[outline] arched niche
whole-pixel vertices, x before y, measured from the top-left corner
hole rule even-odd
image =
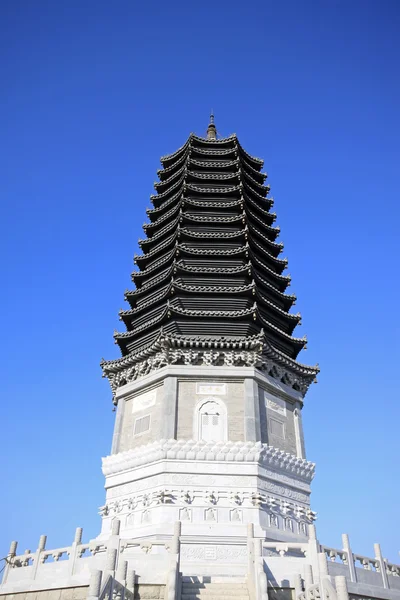
[[[220,398],[212,397],[207,397],[200,400],[195,407],[193,434],[194,439],[209,442],[224,442],[228,440],[227,429],[227,412],[225,403]]]

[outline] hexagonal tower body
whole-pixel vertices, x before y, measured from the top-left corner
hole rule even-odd
[[[296,357],[307,341],[292,334],[301,316],[290,311],[296,297],[285,292],[291,276],[283,274],[288,262],[280,257],[283,245],[276,241],[280,229],[273,225],[275,217],[261,160],[248,155],[235,135],[219,140],[212,122],[206,139],[192,135],[178,151],[161,159],[162,166],[145,227],[146,238],[139,241],[143,254],[134,258],[139,270],[131,275],[137,289],[125,293],[130,309],[119,312],[127,330],[114,335],[123,357],[102,363],[103,373],[110,381],[117,410],[111,455],[103,459],[103,471],[106,478],[106,504],[102,508],[102,537],[108,537],[113,519],[121,520],[121,537],[134,538],[170,536],[174,522],[181,521],[183,535],[213,540],[245,536],[249,525],[254,527],[255,535],[268,540],[305,541],[315,514],[310,509],[310,485],[315,466],[306,460],[301,418],[304,394],[319,370],[299,363]]]

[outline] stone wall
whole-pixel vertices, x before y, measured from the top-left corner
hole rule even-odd
[[[118,451],[121,452],[143,445],[158,439],[162,438],[163,404],[163,385],[158,384],[140,391],[125,399],[125,404],[120,437],[119,442]],[[149,428],[145,427],[143,432],[140,432],[137,420],[149,417]],[[135,425],[139,432],[135,433]],[[148,424],[144,421],[145,426]]]
[[[178,379],[178,386],[177,417],[177,439],[196,439],[196,432],[194,431],[195,417],[195,409],[201,401],[211,397],[221,401],[226,406],[227,412],[227,428],[228,440],[233,441],[244,441],[244,393],[243,380],[239,381],[234,381],[227,379],[217,379],[213,381],[202,382],[198,380]]]
[[[34,591],[30,591],[5,594],[0,594],[0,600],[86,600],[88,593],[88,586],[81,586],[77,587],[71,587],[59,589],[53,589]]]
[[[267,390],[260,386],[259,389],[260,411],[261,433],[261,441],[291,454],[297,455],[296,436],[293,413],[295,406],[283,398],[273,395]]]

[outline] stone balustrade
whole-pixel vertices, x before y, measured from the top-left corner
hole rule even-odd
[[[342,538],[343,542],[343,549],[338,549],[320,545],[320,552],[324,553],[326,557],[328,565],[328,573],[332,576],[341,575],[346,577],[350,582],[378,586],[382,586],[385,588],[400,591],[400,565],[390,563],[385,559],[383,559],[379,543],[374,545],[375,557],[369,557],[359,554],[353,553],[351,549],[348,535],[343,534]]]
[[[49,580],[69,580],[74,577],[78,583],[81,578],[83,586],[86,582],[85,575],[88,571],[89,565],[96,561],[95,556],[99,554],[104,554],[107,548],[106,544],[95,541],[88,543],[82,543],[82,528],[77,528],[73,542],[70,546],[66,546],[53,549],[46,549],[47,536],[41,535],[37,550],[33,552],[27,549],[23,554],[17,554],[17,542],[12,542],[6,560],[6,564],[3,577],[2,586],[31,586],[38,582],[42,582],[44,586]]]
[[[400,599],[400,565],[390,563],[383,558],[379,544],[374,545],[374,557],[352,553],[348,535],[342,535],[343,549],[338,549],[322,545],[318,542],[314,525],[309,525],[309,541],[266,541],[254,537],[254,526],[249,527],[247,534],[220,539],[210,539],[205,544],[203,536],[182,536],[180,521],[176,522],[172,536],[168,538],[123,538],[120,534],[120,521],[114,518],[108,538],[82,543],[82,530],[78,528],[72,545],[53,549],[46,549],[46,536],[41,536],[36,551],[27,550],[22,554],[17,554],[17,543],[13,542],[7,555],[2,587],[7,593],[25,590],[59,588],[75,586],[93,586],[89,596],[93,600],[100,597],[99,584],[111,576],[115,582],[114,590],[121,584],[133,588],[136,573],[141,582],[165,586],[167,600],[176,600],[179,590],[180,570],[190,573],[194,565],[202,565],[200,569],[213,569],[217,563],[219,574],[230,573],[234,563],[236,576],[248,578],[251,600],[266,600],[268,587],[293,587],[296,591],[296,597],[300,600],[317,600],[320,590],[324,600],[348,600],[347,588],[349,593],[369,597],[386,597],[391,600]],[[348,586],[341,597],[335,598],[338,583]],[[388,596],[382,596],[385,589]],[[322,588],[317,586],[322,582]]]

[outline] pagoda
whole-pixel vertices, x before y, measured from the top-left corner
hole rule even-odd
[[[287,267],[287,258],[281,258],[283,243],[277,241],[280,229],[274,225],[276,214],[271,211],[274,200],[268,196],[270,187],[264,183],[268,175],[262,172],[263,161],[248,154],[241,146],[236,135],[223,139],[217,139],[213,115],[205,139],[191,134],[186,143],[174,153],[161,158],[162,169],[158,171],[159,182],[155,183],[156,195],[151,196],[153,208],[147,210],[149,221],[142,226],[147,237],[138,241],[143,253],[134,257],[138,270],[131,275],[137,289],[124,292],[130,308],[119,312],[127,331],[114,333],[114,338],[122,353],[121,359],[102,362],[103,373],[109,379],[114,395],[121,386],[166,365],[233,366],[255,367],[303,394],[316,376],[319,368],[306,366],[297,361],[298,354],[306,346],[306,338],[294,337],[293,332],[301,320],[300,314],[291,312],[297,296],[286,292],[291,280],[290,275],[284,273]]]
[[[119,312],[124,331],[113,333],[122,357],[101,362],[103,374],[110,381],[116,413],[111,452],[102,462],[106,493],[104,503],[99,509],[102,527],[98,536],[85,544],[79,527],[71,545],[47,551],[46,536],[41,536],[37,550],[17,554],[17,542],[12,542],[5,564],[0,600],[93,600],[210,600],[232,596],[237,600],[400,600],[400,567],[384,559],[378,543],[371,558],[352,553],[348,535],[343,534],[341,550],[321,545],[317,538],[310,496],[315,464],[306,459],[301,413],[306,392],[318,374],[318,366],[306,366],[297,359],[307,340],[294,334],[301,317],[292,310],[297,297],[287,291],[290,281],[274,212],[262,160],[245,152],[236,135],[220,139],[212,116],[204,138],[191,134],[182,148],[163,157],[147,221],[132,277],[134,287],[125,292],[127,307]]]

